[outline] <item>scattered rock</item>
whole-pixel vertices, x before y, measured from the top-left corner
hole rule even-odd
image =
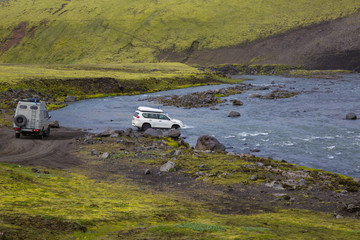
[[[176,164],[174,162],[170,161],[168,161],[168,162],[160,167],[160,171],[163,172],[172,172],[176,171]]]
[[[260,152],[260,150],[258,149],[250,149],[250,152]]]
[[[234,156],[237,155],[233,152],[228,152],[227,155],[230,156]]]
[[[211,107],[210,110],[219,110],[219,108],[213,107]]]
[[[132,128],[127,128],[125,132],[124,131],[124,135],[130,137],[134,137],[134,133]]]
[[[206,174],[204,172],[200,171],[195,173],[197,174],[195,175],[200,176],[204,176]]]
[[[50,123],[49,124],[50,128],[60,128],[59,122],[56,120]]]
[[[110,156],[111,155],[107,152],[106,152],[102,154],[101,153],[100,158],[104,159],[108,159]]]
[[[263,168],[264,166],[264,164],[260,162],[256,162],[255,165],[260,168]]]
[[[40,173],[39,169],[36,168],[32,168],[32,172],[36,173]]]
[[[149,137],[162,138],[163,136],[163,132],[159,129],[150,128],[146,130],[143,134],[144,137]]]
[[[299,94],[301,93],[297,91],[290,92],[292,91],[278,89],[276,90],[275,90],[270,93],[265,95],[266,96],[261,96],[261,98],[266,99],[274,99],[285,98],[289,98]]]
[[[195,149],[198,150],[204,151],[206,150],[217,151],[215,150],[225,151],[225,146],[218,141],[215,137],[207,135],[202,135],[204,136],[199,137],[196,144]]]
[[[261,98],[262,96],[262,95],[258,93],[253,93],[255,94],[251,94],[250,97],[251,98]]]
[[[258,175],[253,175],[253,177],[252,175],[250,179],[253,181],[259,180],[258,179]]]
[[[346,116],[346,120],[356,120],[357,119],[357,115],[354,113],[348,113]]]
[[[45,170],[42,172],[45,174],[50,174],[50,172]]]
[[[240,117],[240,113],[235,111],[231,111],[228,116],[229,117],[233,117],[231,118],[236,117]]]
[[[346,204],[344,208],[344,210],[345,210],[350,213],[354,213],[355,212],[360,211],[360,205],[356,204]]]
[[[108,129],[103,132],[99,134],[96,135],[99,137],[108,137],[115,133],[115,131],[111,129]]]
[[[77,101],[77,97],[75,96],[66,96],[65,101],[66,102],[73,102]]]
[[[94,156],[94,155],[97,156],[98,155],[98,151],[96,149],[92,149],[91,151],[91,155]]]
[[[270,187],[276,190],[285,190],[285,189],[282,184],[278,181],[274,181],[270,183],[266,183],[265,186]]]
[[[237,99],[233,100],[233,103],[231,103],[235,106],[242,106],[243,104],[243,102]]]
[[[146,169],[144,172],[145,175],[148,175],[152,172],[148,169]]]
[[[109,136],[112,138],[118,138],[119,136],[119,134],[118,133],[114,133]]]

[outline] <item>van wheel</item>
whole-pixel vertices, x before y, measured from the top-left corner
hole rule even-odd
[[[147,123],[146,123],[142,125],[142,130],[145,131],[150,128],[151,128],[151,125]]]
[[[173,125],[172,128],[175,129],[179,129],[181,127],[178,125]]]
[[[44,132],[44,137],[49,137],[50,135],[50,128],[49,126],[46,132]]]
[[[45,134],[44,131],[42,131],[39,136],[40,139],[43,139]]]
[[[20,133],[15,133],[15,137],[18,138],[20,138]]]

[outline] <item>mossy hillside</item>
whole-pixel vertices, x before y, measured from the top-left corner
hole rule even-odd
[[[0,40],[3,46],[7,46],[14,30],[24,21],[27,25],[20,43],[14,45],[0,57],[0,62],[45,63],[100,63],[131,62],[150,62],[157,61],[156,56],[164,51],[172,51],[177,52],[186,50],[209,49],[238,45],[285,32],[338,18],[347,16],[358,11],[360,7],[360,2],[352,0],[333,0],[327,1],[317,0],[313,1],[305,0],[293,1],[279,0],[261,1],[257,2],[246,0],[238,1],[234,0],[226,1],[213,0],[196,2],[188,0],[155,1],[141,0],[135,2],[110,0],[106,1],[71,1],[39,0],[31,2],[23,0],[1,2],[0,15],[2,19],[0,29]]]
[[[102,173],[108,176],[100,180],[92,179],[86,176],[87,169],[68,171],[38,168],[36,173],[32,167],[25,167],[16,165],[0,164],[0,195],[2,200],[0,204],[0,233],[8,239],[74,239],[112,239],[118,237],[125,239],[143,238],[152,239],[186,239],[190,238],[203,239],[252,239],[256,238],[269,239],[287,239],[291,238],[314,239],[336,239],[340,237],[348,239],[355,239],[359,237],[360,231],[360,224],[358,220],[345,218],[341,219],[336,219],[327,214],[298,210],[284,210],[268,213],[249,215],[240,215],[236,214],[226,215],[212,212],[204,203],[197,203],[185,200],[181,197],[168,193],[161,193],[142,188],[116,174]]]

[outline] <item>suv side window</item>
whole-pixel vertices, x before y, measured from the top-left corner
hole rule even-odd
[[[152,113],[150,114],[149,112],[149,118],[156,119],[158,119],[158,114],[154,114]]]
[[[149,118],[149,114],[148,113],[144,113],[141,115],[145,118]]]
[[[159,119],[166,120],[170,120],[166,115],[160,114],[159,117]]]

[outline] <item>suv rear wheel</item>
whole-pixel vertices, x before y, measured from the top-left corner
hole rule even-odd
[[[147,123],[144,123],[142,126],[142,130],[145,131],[150,128],[151,128],[151,125]]]
[[[181,127],[178,125],[173,125],[172,128],[175,129],[179,129]]]

